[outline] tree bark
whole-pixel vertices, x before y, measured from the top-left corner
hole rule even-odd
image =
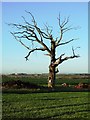
[[[55,87],[55,81],[56,77],[55,72],[55,68],[54,65],[53,67],[51,63],[49,67],[49,71],[48,84],[48,88],[52,88],[51,89]]]
[[[55,41],[52,40],[51,43],[51,62],[49,66],[49,71],[48,84],[48,88],[52,88],[51,89],[55,87],[55,81],[56,77],[55,68],[54,61],[55,63]]]

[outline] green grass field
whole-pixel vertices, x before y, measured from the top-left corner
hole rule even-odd
[[[40,93],[22,94],[3,94],[3,119],[1,120],[15,120],[22,119],[20,120],[35,119],[46,119],[44,120],[58,119],[62,120],[64,119],[66,120],[71,118],[77,120],[77,119],[84,120],[88,120],[89,114],[89,109],[90,102],[88,100],[88,93],[86,92],[52,92],[50,93]]]
[[[59,92],[61,91],[54,92],[46,90],[44,91],[38,91],[38,90],[34,92],[34,88],[33,90],[27,89],[5,89],[7,90],[3,90],[2,101],[2,120],[41,120],[80,120],[89,120],[90,116],[89,114],[90,110],[89,108],[90,104],[89,99],[89,93],[87,92],[71,92],[73,91],[67,92]],[[42,86],[46,86],[47,84],[47,79],[45,78],[31,78],[25,77],[16,78],[4,76],[3,78],[3,82],[5,82],[15,80],[19,80],[17,79],[24,81],[37,84]],[[68,79],[65,78],[61,79],[57,79],[56,87],[57,86],[58,86],[65,82],[69,84],[75,85],[79,83],[80,82],[87,83],[89,82],[88,79]],[[65,87],[64,89],[67,91]]]

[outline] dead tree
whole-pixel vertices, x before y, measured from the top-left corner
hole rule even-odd
[[[58,19],[59,31],[60,29],[59,37],[58,37],[55,39],[52,34],[52,29],[47,25],[45,25],[45,29],[41,29],[38,25],[34,17],[31,13],[26,11],[26,13],[28,13],[32,19],[31,23],[30,23],[23,17],[22,17],[25,23],[25,25],[21,24],[13,24],[15,23],[8,24],[14,27],[16,27],[17,31],[13,32],[10,33],[15,37],[15,39],[19,42],[23,45],[23,46],[29,50],[28,54],[25,57],[26,60],[28,60],[28,59],[31,54],[32,53],[36,51],[47,51],[47,54],[44,55],[48,55],[50,58],[51,59],[49,67],[48,85],[49,88],[54,88],[55,86],[56,73],[58,72],[57,66],[65,61],[70,59],[77,58],[80,56],[75,54],[75,50],[72,46],[72,55],[70,56],[65,56],[65,53],[60,55],[57,59],[56,56],[56,49],[61,46],[64,45],[65,45],[75,40],[77,40],[73,38],[65,42],[62,42],[63,36],[65,33],[66,32],[73,29],[75,29],[70,26],[68,28],[67,25],[69,21],[69,17],[64,19],[62,23],[61,20],[60,13]],[[24,39],[28,40],[30,42],[35,45],[36,42],[36,44],[38,43],[40,47],[36,47],[32,48],[27,46],[23,41]],[[50,44],[50,47],[48,43],[47,45],[45,41],[47,41],[47,39]]]

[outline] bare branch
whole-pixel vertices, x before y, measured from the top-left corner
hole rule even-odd
[[[27,62],[28,58],[32,52],[39,50],[41,51],[45,51],[47,49],[43,48],[36,48],[29,51],[31,52],[27,53],[29,54],[25,57]]]
[[[59,26],[61,29],[61,25],[60,16],[60,12],[59,14],[59,18],[57,18],[59,22]]]
[[[20,42],[23,46],[29,50],[30,50],[30,48],[24,44],[21,40],[18,40],[16,36],[15,37],[14,33],[10,32],[18,42]]]
[[[15,36],[15,34],[14,33],[12,33],[14,35],[15,38],[20,38],[20,34],[23,34],[25,32],[30,35],[29,36],[28,35],[21,36],[22,38],[27,38],[27,39],[32,41],[32,39],[30,37],[33,37],[35,39],[34,41],[38,42],[40,44],[46,49],[46,48],[49,54],[51,54],[51,52],[47,46],[47,45],[45,45],[45,43],[43,43],[42,36],[41,36],[41,40],[40,41],[35,32],[34,29],[29,28],[28,26],[19,25],[19,24],[9,24],[16,27],[16,28],[24,30],[23,29],[26,29],[26,31],[18,32],[16,33],[17,34],[19,35],[19,37],[18,36]],[[43,35],[46,35],[44,34],[45,33],[40,31],[40,29],[36,26],[33,27],[36,28],[38,32],[41,35],[43,34]],[[28,33],[28,32],[30,32]],[[27,32],[26,31],[27,31]],[[20,41],[19,41],[20,42]],[[25,45],[24,45],[25,46]]]
[[[56,43],[56,48],[58,46],[67,44],[73,41],[78,39],[77,37],[76,39],[72,39],[63,43],[57,44]]]
[[[27,26],[33,30],[34,30],[34,25],[33,25],[26,21],[26,19],[22,16],[23,19],[26,24],[27,25],[29,25]]]
[[[66,60],[76,58],[81,57],[78,55],[72,55],[74,56],[64,57],[66,58],[62,59],[62,62]]]
[[[49,53],[50,55],[51,52],[47,46],[46,46],[44,42],[43,44],[43,38],[50,39],[51,39],[51,36],[50,36],[44,32],[38,27],[34,17],[31,13],[26,11],[26,12],[30,14],[33,20],[32,21],[34,25],[33,26],[37,31],[40,36],[41,41],[40,39],[39,41],[39,39],[35,34],[35,39],[37,37],[36,41],[45,47]]]
[[[73,27],[69,27],[71,26],[67,27],[63,29],[63,33],[64,33],[73,29],[76,29]]]
[[[60,33],[60,37],[57,43],[58,45],[59,43],[62,39],[63,35],[63,31],[60,21],[60,15],[59,13],[58,23],[59,21]]]
[[[32,18],[32,23],[33,21],[34,25],[38,25],[37,24],[34,18],[34,17],[31,12],[29,12],[25,10],[26,13],[29,13]]]
[[[61,53],[60,57],[58,57],[54,63],[55,66],[58,66],[61,62],[62,58],[65,54],[66,53],[62,54]]]
[[[22,17],[24,21],[27,25],[32,26],[33,29],[33,25],[32,25],[28,22],[26,20],[23,15]]]
[[[47,34],[47,36],[51,41],[52,39],[52,31],[51,26],[48,26],[47,24],[43,24],[45,25],[45,29]]]
[[[56,61],[54,63],[55,67],[62,63],[63,62],[69,59],[77,58],[81,56],[75,54],[75,50],[72,46],[72,50],[73,54],[72,56],[62,58],[65,54],[65,53],[60,55],[60,57],[56,59]],[[78,46],[76,49],[79,48]]]
[[[57,60],[58,60],[62,58],[65,54],[64,52],[63,54],[59,55],[61,56],[56,59]]]
[[[11,26],[16,27],[16,28],[21,30],[22,29],[26,29],[26,26],[19,24],[17,24],[13,23],[15,24],[11,23],[7,25]]]
[[[43,33],[45,36],[44,32],[41,31],[39,27],[38,27],[34,17],[31,12],[25,11],[30,14],[33,20],[32,21],[34,25],[32,25],[37,31],[40,36],[42,43],[43,41],[43,37],[42,39]],[[25,21],[28,25],[30,25],[25,19],[24,17],[23,17]]]
[[[69,16],[68,18],[64,18],[66,19],[62,22],[61,27],[64,28],[65,24],[66,26],[69,21]]]
[[[63,35],[64,33],[73,29],[76,29],[70,26],[66,27],[66,25],[67,25],[69,21],[69,17],[64,19],[64,20],[61,24],[60,15],[59,13],[58,24],[59,22],[60,34],[60,38],[58,39],[56,39],[56,46],[63,45],[68,43],[72,41],[73,41],[73,39],[64,43],[60,43],[63,38]]]
[[[35,37],[32,35],[29,36],[25,35],[23,37],[28,39],[26,40],[34,41],[32,42],[37,41],[33,39]],[[32,37],[32,40],[31,38]]]
[[[50,34],[47,26],[47,33],[49,34],[47,34],[44,32],[38,27],[34,17],[30,12],[26,11],[26,12],[30,14],[33,20],[31,21],[35,24],[33,25],[29,24],[25,19],[23,16],[23,18],[25,22],[29,25],[34,27],[37,31],[40,36],[41,40],[42,41],[43,41],[42,37],[47,38],[45,39],[50,39],[50,35],[52,31],[51,29]]]
[[[73,56],[77,56],[75,55],[75,51],[77,48],[81,48],[80,47],[76,47],[75,49],[72,47]]]
[[[73,56],[75,56],[74,48],[72,47]]]
[[[51,54],[43,54],[48,56],[51,57]]]
[[[62,39],[63,35],[63,29],[61,27],[60,32],[60,38],[57,43],[58,45]]]

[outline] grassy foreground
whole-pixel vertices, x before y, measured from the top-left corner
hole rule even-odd
[[[3,88],[2,101],[2,120],[87,120],[90,118],[89,113],[90,112],[89,108],[90,108],[89,92],[85,92],[80,89],[80,91],[72,88],[72,87],[63,88],[61,85],[62,83],[66,83],[72,86],[76,85],[79,83],[84,83],[88,84],[89,82],[89,77],[79,76],[74,75],[74,76],[67,75],[61,76],[62,75],[58,76],[57,77],[56,86],[57,90],[53,92],[43,88],[39,89],[30,89],[24,88],[19,89],[9,88]],[[45,76],[39,75],[41,76],[33,76],[34,75],[30,76],[8,76],[4,76],[2,77],[2,81],[4,84],[9,81],[21,81],[25,82],[29,84],[33,83],[33,84],[46,87],[47,85],[47,78],[46,74]]]
[[[5,92],[3,95],[3,109],[2,120],[36,120],[36,119],[41,120],[53,120],[51,119],[58,120],[65,120],[69,119],[78,120],[76,119],[83,120],[88,120],[89,116],[89,107],[90,103],[88,99],[88,92],[52,92],[48,93],[34,93],[20,94],[14,93],[16,94],[8,93],[6,94]]]

